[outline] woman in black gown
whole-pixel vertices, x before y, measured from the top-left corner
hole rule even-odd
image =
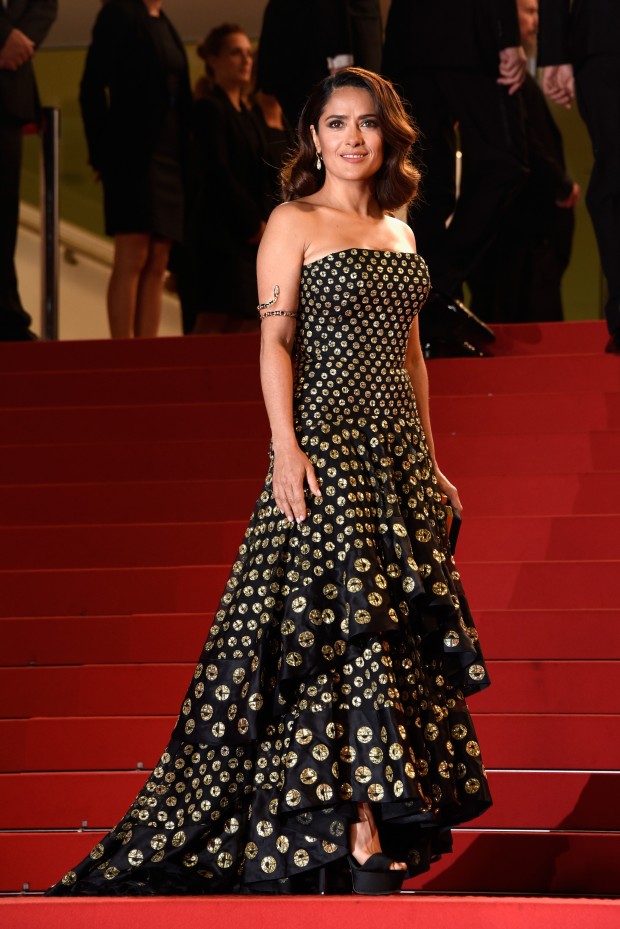
[[[256,286],[256,255],[271,207],[265,139],[260,124],[245,99],[251,78],[253,54],[249,38],[239,25],[222,24],[211,31],[198,49],[205,62],[209,90],[194,106],[193,125],[194,155],[198,184],[189,224],[189,236],[195,291],[196,333],[255,328]]]
[[[450,846],[450,827],[479,815],[491,803],[480,752],[465,698],[489,684],[476,633],[448,543],[442,492],[460,510],[458,492],[437,466],[428,412],[428,384],[416,320],[430,285],[410,228],[388,214],[415,195],[418,175],[408,158],[415,134],[391,85],[372,73],[351,68],[329,77],[313,93],[300,119],[298,151],[283,173],[287,202],[274,210],[261,244],[257,269],[262,321],[261,375],[272,432],[272,463],[169,744],[143,790],[118,826],[49,892],[54,894],[288,892],[317,890],[322,872],[332,877],[347,862],[356,891],[372,893],[397,891],[405,875],[420,874]]]
[[[109,323],[112,337],[156,336],[160,320],[162,291],[171,243],[182,239],[184,222],[184,167],[187,157],[191,101],[187,59],[181,39],[161,8],[161,0],[108,0],[97,17],[80,87],[80,101],[91,166],[103,184],[106,233],[114,237],[114,261],[107,297]]]

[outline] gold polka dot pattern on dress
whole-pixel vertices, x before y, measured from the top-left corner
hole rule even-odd
[[[307,494],[308,518],[300,525],[289,523],[276,506],[272,490],[273,458],[185,698],[170,743],[121,823],[57,887],[65,894],[115,885],[139,893],[140,882],[176,893],[219,893],[274,880],[280,890],[348,852],[348,830],[359,802],[372,802],[378,822],[391,820],[395,857],[406,859],[415,874],[441,853],[439,830],[479,815],[490,801],[480,750],[464,698],[489,684],[474,625],[447,540],[445,513],[405,363],[411,323],[427,297],[429,282],[425,263],[415,254],[348,248],[312,263],[303,269],[294,350],[294,423],[300,447],[310,459],[322,490],[322,500]]]

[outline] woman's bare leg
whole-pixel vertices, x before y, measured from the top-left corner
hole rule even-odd
[[[167,240],[159,240],[150,238],[148,256],[140,277],[134,324],[134,334],[138,337],[155,337],[158,333],[161,317],[164,280],[167,269],[171,242]]]
[[[110,330],[112,338],[130,338],[134,333],[134,325],[141,274],[148,257],[149,249],[149,236],[144,234],[124,233],[115,236],[114,261],[107,292],[107,305]]]
[[[357,809],[359,821],[350,825],[350,846],[352,855],[362,866],[371,855],[381,851],[381,846],[375,820],[370,803],[357,803]],[[391,870],[405,870],[407,865],[403,862],[392,862]]]

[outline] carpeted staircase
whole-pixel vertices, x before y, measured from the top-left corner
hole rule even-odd
[[[260,397],[255,335],[123,342],[0,344],[0,797],[0,892],[41,891],[84,855],[121,816],[164,746],[266,470],[268,428]],[[441,916],[424,916],[438,927],[460,920],[507,927],[551,920],[566,926],[610,926],[620,915],[614,904],[568,901],[527,913],[522,902],[499,898],[491,919],[488,897],[436,898],[437,893],[607,897],[620,894],[620,393],[620,360],[603,354],[604,331],[598,322],[500,328],[495,359],[431,361],[432,423],[442,467],[459,486],[466,508],[457,558],[489,662],[494,686],[471,701],[496,803],[485,817],[455,832],[455,852],[407,887],[434,895],[414,897],[420,907],[442,899]],[[8,897],[0,901],[0,924],[14,927],[130,925],[161,926],[167,902],[139,901],[62,901]],[[199,901],[195,919],[226,917],[226,901]],[[344,929],[349,918],[335,908],[319,919]],[[389,901],[392,922],[407,900]],[[285,903],[260,901],[260,914]]]

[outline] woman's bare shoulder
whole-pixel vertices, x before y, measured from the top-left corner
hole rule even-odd
[[[273,210],[269,219],[267,229],[271,236],[286,236],[297,242],[305,243],[311,235],[316,215],[316,207],[304,199],[292,200],[279,205]]]
[[[391,233],[402,242],[402,250],[416,250],[416,242],[414,234],[410,226],[405,222],[393,216],[386,215],[385,219],[390,228]]]
[[[278,205],[273,211],[271,215],[285,216],[290,219],[294,216],[298,218],[301,216],[310,216],[316,213],[318,206],[310,197],[306,197],[284,202]]]

